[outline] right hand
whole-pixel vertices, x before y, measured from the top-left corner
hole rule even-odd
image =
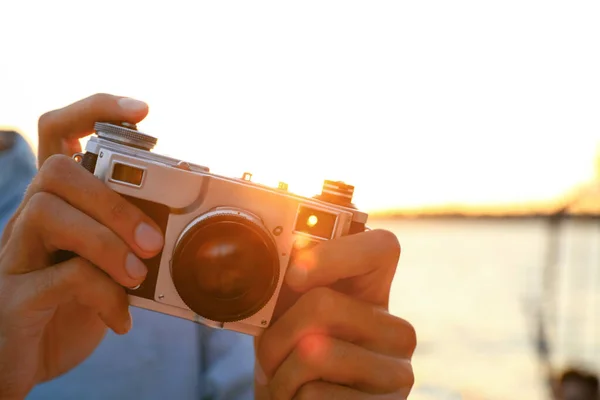
[[[107,326],[120,335],[125,333],[132,327],[125,287],[135,287],[143,281],[147,271],[141,259],[150,258],[160,251],[164,239],[159,229],[151,219],[66,155],[58,154],[45,159],[38,174],[31,184],[20,207],[5,231],[0,252],[0,399],[23,399],[35,384],[51,379],[72,369],[90,355],[101,341]],[[92,132],[94,121],[117,120],[137,123],[141,118],[119,106],[119,97],[98,94],[40,118],[39,135],[81,137]],[[52,260],[59,249],[76,253],[75,258],[59,263]]]

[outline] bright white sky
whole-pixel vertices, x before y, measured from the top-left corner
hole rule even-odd
[[[0,124],[17,127],[35,142],[38,115],[100,91],[147,100],[152,111],[139,128],[160,138],[157,151],[209,166],[215,172],[240,175],[248,169],[259,181],[275,184],[280,179],[288,182],[291,190],[310,195],[319,190],[323,179],[340,179],[356,185],[356,204],[367,209],[447,203],[492,203],[535,200],[557,196],[579,182],[592,178],[597,145],[600,140],[600,1],[557,2],[553,1],[369,1],[237,2],[155,1],[117,1],[87,2],[3,0],[0,5]]]

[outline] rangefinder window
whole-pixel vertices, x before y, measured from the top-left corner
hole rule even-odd
[[[124,164],[118,163],[114,163],[112,173],[111,180],[136,186],[141,186],[143,179],[144,171],[143,169]]]
[[[335,226],[337,218],[337,214],[330,213],[320,210],[308,207],[300,206],[297,216],[295,227],[295,231],[308,234],[317,237],[324,239],[331,239],[333,236]]]

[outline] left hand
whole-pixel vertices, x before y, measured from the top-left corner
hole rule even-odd
[[[388,308],[390,289],[400,254],[400,246],[396,237],[390,231],[374,230],[331,240],[299,253],[286,275],[286,284],[296,291],[304,293],[300,299],[265,331],[255,342],[257,357],[255,385],[258,399],[343,399],[347,400],[370,399],[407,399],[414,382],[411,359],[416,346],[416,335],[413,327],[407,322],[390,314]]]
[[[124,122],[138,123],[146,117],[149,111],[146,103],[126,97],[110,95],[110,94],[99,93],[76,102],[60,109],[45,113],[39,120],[38,127],[38,165],[40,169],[46,159],[55,154],[62,154],[70,157],[82,150],[79,139],[94,133],[94,122],[113,122],[117,123]]]

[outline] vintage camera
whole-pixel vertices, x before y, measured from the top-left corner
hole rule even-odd
[[[285,182],[275,188],[251,182],[251,174],[246,173],[240,178],[231,178],[211,173],[208,168],[152,153],[158,139],[138,131],[135,125],[97,122],[95,132],[86,145],[85,152],[76,154],[74,158],[89,171],[156,221],[164,233],[165,243],[162,253],[144,262],[149,270],[145,281],[137,288],[127,289],[131,305],[183,318],[210,326],[256,335],[271,324],[288,265],[299,248],[346,235],[364,231],[368,215],[356,209],[351,203],[354,188],[341,182],[325,181],[321,194],[310,199],[288,192]]]

